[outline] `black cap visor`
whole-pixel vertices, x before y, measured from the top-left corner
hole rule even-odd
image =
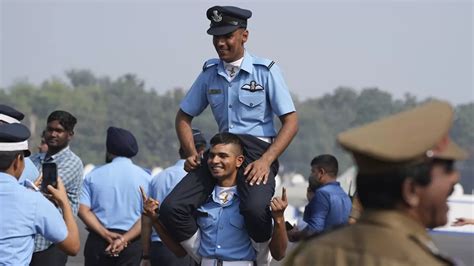
[[[238,25],[224,25],[222,26],[217,26],[219,27],[214,26],[209,28],[206,32],[210,35],[216,36],[225,35],[231,33],[240,28],[242,28],[242,26]]]

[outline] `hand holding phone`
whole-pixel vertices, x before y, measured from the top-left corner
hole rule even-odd
[[[45,193],[46,193],[50,194],[47,188],[49,184],[55,188],[59,187],[58,186],[57,175],[57,167],[56,163],[43,163],[42,168],[42,173],[43,179],[41,185],[41,190]]]
[[[52,187],[54,186],[46,187],[46,193],[44,193],[45,197],[52,201],[53,203],[57,205],[61,208],[63,209],[68,205],[70,209],[69,200],[67,194],[66,189],[60,177],[58,175],[57,180],[57,188]]]

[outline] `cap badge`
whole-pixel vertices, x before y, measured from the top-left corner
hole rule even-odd
[[[213,21],[217,23],[222,21],[222,16],[223,15],[219,14],[218,10],[213,10],[213,15],[211,17]]]
[[[256,83],[256,81],[251,81],[250,84],[247,84],[243,85],[241,89],[243,90],[247,90],[251,92],[254,92],[264,90],[263,86],[260,86],[262,85]]]

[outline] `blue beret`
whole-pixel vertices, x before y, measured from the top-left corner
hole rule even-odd
[[[6,105],[0,104],[0,121],[3,121],[10,124],[11,123],[20,123],[18,122],[24,119],[24,114],[15,109],[11,107]]]
[[[232,32],[240,28],[247,28],[247,19],[252,16],[252,11],[232,6],[215,6],[208,9],[206,13],[207,17],[211,22],[210,27],[207,31],[208,34],[213,35],[224,35]]]
[[[138,145],[136,139],[133,134],[129,131],[121,128],[113,127],[109,127],[107,131],[107,135],[106,146],[108,152],[112,154],[117,156],[121,156],[130,158],[134,156],[138,153]]]

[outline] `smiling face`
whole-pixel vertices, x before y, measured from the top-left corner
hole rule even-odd
[[[217,179],[218,184],[221,186],[231,186],[236,184],[236,180],[238,169],[243,163],[244,158],[239,147],[235,144],[217,144],[212,146],[209,152],[208,161],[207,161],[209,169],[213,177]]]
[[[220,59],[224,61],[229,63],[238,60],[244,56],[244,44],[248,38],[248,32],[246,29],[240,28],[231,33],[224,35],[217,35],[213,36],[213,44]]]
[[[447,202],[447,199],[454,189],[454,185],[459,181],[459,173],[456,171],[447,171],[442,165],[434,165],[431,171],[431,181],[427,186],[419,188],[419,195],[420,199],[417,207],[417,211],[425,227],[432,228],[445,225],[447,222],[447,213],[449,209]]]

